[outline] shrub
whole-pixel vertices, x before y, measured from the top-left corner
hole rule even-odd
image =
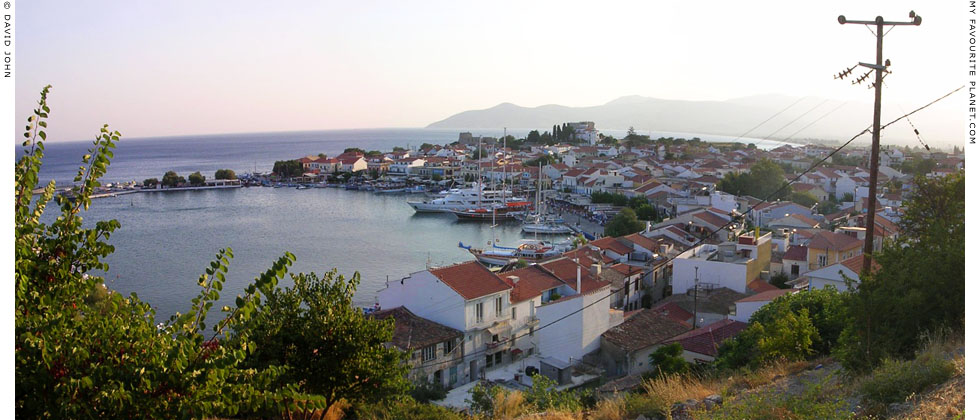
[[[668,345],[662,346],[649,355],[650,365],[652,369],[650,373],[656,376],[661,375],[667,375],[690,372],[690,368],[688,363],[681,355],[683,352],[683,348],[680,343],[675,342]]]
[[[412,398],[420,403],[428,403],[428,402],[441,400],[445,398],[448,392],[448,390],[441,385],[426,381],[422,381],[421,383],[418,383],[413,386],[409,393]]]
[[[691,413],[694,419],[770,419],[774,420],[791,419],[812,419],[817,420],[840,419],[849,419],[854,416],[848,409],[848,404],[843,393],[833,389],[826,389],[826,380],[809,385],[801,395],[764,392],[756,392],[747,394],[744,398],[736,402],[722,405],[710,411],[701,410]]]
[[[461,420],[463,417],[448,408],[426,403],[421,403],[411,399],[381,401],[370,404],[363,404],[357,407],[356,412],[356,419],[369,420],[390,420],[413,419],[456,420]]]
[[[879,367],[875,368],[869,376],[860,383],[859,390],[866,402],[886,405],[891,403],[904,401],[913,394],[919,393],[932,385],[944,382],[952,377],[955,373],[955,365],[953,361],[944,359],[941,353],[937,351],[928,351],[920,354],[914,359],[905,361],[892,359],[885,359]]]

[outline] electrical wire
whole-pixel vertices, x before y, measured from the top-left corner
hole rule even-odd
[[[764,137],[766,139],[774,135],[788,126],[794,123],[800,119],[824,104],[830,100],[826,98],[824,101],[818,104],[806,112],[802,114],[788,123],[784,125],[772,133]]]

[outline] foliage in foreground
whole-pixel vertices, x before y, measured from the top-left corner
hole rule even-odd
[[[955,373],[955,362],[944,358],[941,352],[936,349],[929,349],[917,355],[915,359],[905,360],[886,359],[865,378],[859,385],[859,391],[867,403],[885,405],[896,402],[903,402],[909,397],[923,391],[930,386],[944,382],[951,378]]]
[[[645,228],[645,224],[638,219],[636,212],[632,209],[627,207],[623,209],[606,224],[604,231],[605,236],[612,237],[617,237],[627,235],[641,231]]]
[[[153,309],[134,294],[127,298],[106,290],[96,272],[109,270],[103,259],[115,250],[107,241],[120,224],[114,220],[96,222],[92,228],[83,227],[80,213],[88,208],[99,179],[106,171],[120,135],[103,126],[79,169],[71,195],[55,195],[54,180],[45,186],[38,197],[34,195],[44,154],[48,112],[46,87],[27,127],[24,156],[15,164],[15,405],[18,416],[37,418],[186,418],[241,416],[273,416],[308,417],[327,408],[326,397],[302,391],[291,365],[246,364],[246,359],[267,343],[258,341],[251,330],[245,327],[256,314],[265,314],[261,302],[273,294],[295,258],[288,252],[250,284],[232,307],[221,307],[222,318],[208,328],[207,316],[220,295],[232,255],[231,249],[221,250],[196,282],[201,289],[186,313],[178,313],[157,326]],[[362,344],[357,331],[343,331],[334,350],[359,349]],[[50,225],[40,221],[51,200],[60,208],[60,215]],[[378,323],[376,336],[384,336],[384,324]],[[351,358],[374,356],[354,353]],[[232,340],[230,330],[238,332]]]
[[[550,411],[555,412],[574,412],[581,411],[584,407],[582,401],[585,397],[582,393],[574,391],[559,391],[555,390],[557,383],[543,375],[539,374],[532,377],[532,388],[526,392],[516,391],[509,391],[497,385],[489,386],[478,384],[470,390],[470,396],[467,401],[473,413],[480,416],[495,418],[509,418],[525,414]]]
[[[912,196],[905,202],[905,212],[900,223],[902,232],[898,240],[887,243],[875,257],[880,269],[865,277],[847,305],[847,314],[852,320],[842,333],[835,356],[852,372],[868,372],[885,358],[911,359],[922,344],[922,338],[940,329],[948,329],[955,334],[962,334],[965,327],[965,175],[961,172],[940,179],[915,178]]]
[[[826,380],[808,385],[802,395],[790,395],[777,392],[755,392],[746,394],[743,399],[730,403],[726,403],[710,411],[703,410],[692,413],[694,419],[710,419],[714,420],[737,419],[781,420],[785,419],[804,420],[810,419],[817,420],[848,419],[853,418],[853,413],[849,411],[847,402],[841,392],[827,386]]]

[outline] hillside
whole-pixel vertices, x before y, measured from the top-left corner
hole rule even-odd
[[[622,97],[601,105],[582,107],[572,107],[552,104],[526,108],[509,102],[485,109],[464,111],[428,125],[427,128],[483,129],[506,127],[535,127],[546,129],[556,123],[575,121],[595,121],[597,129],[626,129],[632,126],[638,130],[739,136],[788,107],[787,111],[772,119],[751,132],[749,137],[783,140],[798,132],[793,138],[819,138],[835,140],[846,140],[869,125],[872,118],[872,105],[868,103],[847,102],[811,97],[802,98],[779,95],[759,95],[720,101],[697,101],[662,99],[634,95]],[[961,119],[958,115],[931,110],[917,115],[914,122],[921,133],[929,133],[925,140],[940,143],[962,140]],[[886,143],[917,144],[914,133],[905,125],[897,125],[882,137]],[[885,102],[883,109],[883,119],[890,120],[922,104],[901,105]]]

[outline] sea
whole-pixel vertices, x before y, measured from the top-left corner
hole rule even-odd
[[[461,222],[447,214],[416,214],[406,202],[421,195],[388,195],[332,188],[308,189],[250,187],[235,189],[132,194],[96,199],[82,216],[89,227],[99,220],[117,219],[121,226],[108,240],[116,249],[106,260],[110,269],[102,274],[108,287],[125,295],[133,293],[156,309],[156,319],[162,321],[177,312],[187,312],[191,299],[201,291],[196,281],[220,249],[232,248],[234,255],[217,307],[231,305],[253,279],[287,251],[297,256],[289,272],[322,274],[335,270],[346,278],[358,274],[360,279],[353,303],[367,307],[375,304],[378,291],[389,281],[397,281],[415,272],[474,259],[458,244],[484,246],[495,240],[506,246],[534,236],[521,233],[519,223],[506,222],[492,228],[489,223]],[[324,153],[335,156],[348,147],[386,151],[396,146],[414,148],[423,143],[444,144],[457,140],[460,130],[428,129],[362,129],[276,133],[264,133],[122,139],[102,183],[160,178],[171,169],[183,176],[198,171],[210,178],[217,169],[227,168],[239,173],[271,171],[274,161]],[[91,142],[48,142],[39,179],[69,186]],[[706,141],[732,141],[732,137],[678,133],[640,132],[655,137],[700,138]],[[782,144],[755,139],[737,139],[768,149]],[[502,130],[471,130],[474,135],[502,136]],[[44,219],[50,223],[57,215],[56,208],[50,205]],[[625,132],[607,130],[611,135],[622,136]],[[287,278],[280,284],[287,287],[292,281]],[[527,133],[519,128],[508,133]]]

